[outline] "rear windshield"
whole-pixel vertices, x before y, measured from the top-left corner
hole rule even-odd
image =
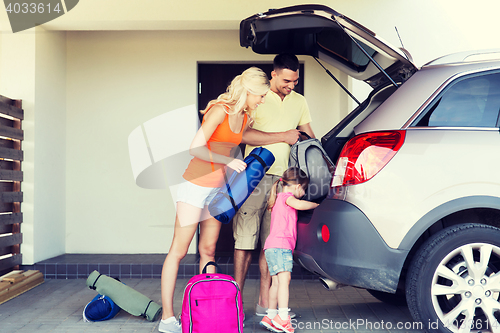
[[[317,34],[317,43],[324,53],[342,62],[357,71],[363,71],[369,63],[369,59],[349,37],[342,30],[330,28],[330,29],[326,28]],[[372,57],[375,55],[376,51],[358,40],[357,41],[367,52]]]
[[[415,122],[413,126],[426,127],[497,127],[500,107],[500,73],[490,73],[477,74],[452,82],[436,99],[420,117]]]

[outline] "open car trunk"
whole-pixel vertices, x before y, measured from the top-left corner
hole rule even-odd
[[[366,117],[401,84],[409,78],[417,69],[407,52],[393,47],[381,39],[373,32],[356,22],[328,7],[321,5],[299,5],[269,11],[251,16],[240,23],[240,45],[244,47],[251,47],[254,52],[261,54],[268,54],[291,53],[298,55],[308,55],[331,65],[355,79],[361,80],[367,83],[374,89],[370,96],[346,117],[322,138],[322,143],[330,158],[336,161],[341,149],[346,141],[353,135],[353,128]]]
[[[322,144],[332,161],[336,162],[342,148],[346,141],[354,135],[354,127],[371,113],[417,70],[408,53],[401,49],[394,48],[367,28],[332,9],[322,5],[299,5],[272,10],[254,15],[243,20],[240,24],[240,45],[244,47],[251,47],[253,51],[259,54],[270,54],[289,53],[312,56],[320,63],[325,62],[343,72],[354,79],[361,80],[369,84],[374,89],[367,99],[361,103],[327,134],[322,139]],[[347,91],[335,77],[343,89]],[[328,75],[334,76],[327,70]]]
[[[265,13],[254,15],[240,22],[240,45],[244,47],[251,47],[254,52],[264,54],[292,53],[298,55],[308,55],[323,60],[353,78],[367,82],[374,88],[384,85],[388,82],[404,82],[416,69],[408,54],[391,46],[380,38],[373,32],[354,21],[330,8],[322,5],[299,5],[269,11]]]

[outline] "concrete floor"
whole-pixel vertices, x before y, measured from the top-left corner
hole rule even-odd
[[[91,323],[82,321],[82,311],[86,304],[95,296],[96,292],[86,287],[86,279],[46,279],[44,283],[25,293],[0,305],[0,333],[22,332],[158,332],[158,322],[148,322],[145,318],[133,316],[122,310],[112,320]],[[317,280],[292,279],[290,290],[290,306],[297,316],[293,323],[297,332],[306,332],[310,333],[323,332],[424,332],[419,323],[414,323],[406,307],[388,305],[377,300],[365,290],[351,287],[347,287],[334,291],[326,291]],[[259,325],[260,318],[253,315],[258,296],[258,279],[247,279],[243,296],[246,319],[244,333],[259,332],[269,332]],[[160,304],[160,279],[123,279],[122,282],[142,293]],[[179,314],[181,308],[183,291],[188,279],[182,278],[178,280],[175,294],[174,307]]]

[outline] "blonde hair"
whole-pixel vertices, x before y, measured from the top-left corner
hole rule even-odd
[[[246,112],[248,111],[243,109],[247,99],[247,92],[254,95],[266,95],[270,87],[270,83],[268,77],[260,68],[255,67],[251,67],[235,77],[227,88],[226,92],[218,96],[218,98],[209,102],[206,108],[200,112],[204,114],[215,104],[223,104],[233,108],[234,112],[228,112],[226,109],[226,113],[231,114],[235,114],[241,111]]]
[[[291,167],[284,172],[282,177],[277,181],[273,185],[270,191],[267,210],[271,210],[274,207],[276,200],[278,192],[278,186],[281,181],[282,186],[287,186],[300,184],[305,191],[308,186],[309,182],[309,178],[304,171],[297,167]]]

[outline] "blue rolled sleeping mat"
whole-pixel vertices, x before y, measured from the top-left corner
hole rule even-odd
[[[120,307],[113,302],[109,297],[104,295],[98,294],[86,305],[83,311],[83,317],[84,321],[89,322],[104,321],[112,318],[120,311]]]
[[[249,155],[243,161],[248,165],[244,171],[239,173],[233,172],[210,203],[208,208],[211,215],[219,221],[226,224],[230,222],[236,213],[262,179],[267,171],[275,161],[275,156],[267,149],[262,147],[258,147],[253,149]]]
[[[107,296],[122,309],[135,316],[141,316],[145,318],[149,321],[155,321],[160,318],[162,310],[161,306],[154,302],[146,296],[115,279],[99,273],[98,271],[93,271],[89,276],[85,284],[91,289],[95,290],[100,294]]]

